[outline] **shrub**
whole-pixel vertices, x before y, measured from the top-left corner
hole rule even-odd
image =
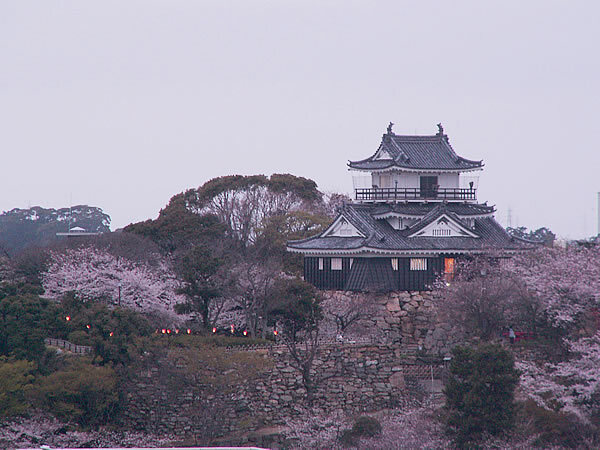
[[[558,445],[562,447],[573,448],[579,447],[583,442],[583,438],[587,431],[574,415],[546,409],[538,405],[532,399],[528,399],[523,406],[523,412],[526,417],[532,421],[533,427],[533,433],[539,434],[536,444],[541,446]]]
[[[40,379],[33,394],[34,399],[38,404],[57,416],[67,420],[73,420],[84,426],[90,426],[108,423],[117,411],[120,405],[120,399],[117,391],[118,379],[114,370],[108,366],[93,366],[87,358],[78,358],[64,368]]]
[[[342,431],[342,432],[339,439],[342,446],[346,448],[349,447],[356,447],[358,446],[359,438],[353,431],[352,429],[346,429]]]
[[[381,434],[382,427],[379,421],[375,418],[368,416],[360,416],[356,421],[353,426],[352,430],[357,436],[366,437],[373,437]]]
[[[0,357],[0,417],[6,417],[23,413],[28,409],[29,403],[25,397],[26,392],[31,386],[34,380],[33,372],[35,371],[35,364],[31,362],[23,360],[11,360],[5,357]]]
[[[355,422],[352,428],[343,430],[339,439],[343,447],[357,447],[361,437],[373,437],[381,435],[382,427],[379,421],[375,418],[368,416],[360,416]]]
[[[447,417],[446,422],[448,432],[453,436],[457,447],[467,447],[480,440],[484,434],[497,435],[510,428],[513,424],[515,410],[514,399],[514,391],[519,379],[519,372],[515,369],[512,355],[498,345],[484,345],[478,348],[456,347],[453,351],[453,357],[450,367],[450,376],[445,388]]]

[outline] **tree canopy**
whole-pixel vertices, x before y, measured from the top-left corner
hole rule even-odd
[[[541,243],[547,246],[552,246],[556,236],[551,230],[545,227],[539,228],[534,231],[530,230],[526,227],[521,226],[516,228],[508,227],[507,232],[512,236],[531,241]]]
[[[486,434],[497,435],[512,427],[515,413],[514,392],[519,380],[519,373],[515,368],[512,355],[501,347],[492,345],[485,345],[477,348],[459,347],[454,348],[450,369],[450,376],[444,391],[446,397],[447,425],[457,444],[460,448],[470,447]]]

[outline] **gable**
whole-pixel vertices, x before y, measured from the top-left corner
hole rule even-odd
[[[445,214],[442,214],[424,227],[408,237],[464,237],[479,238],[476,234],[461,224],[457,222]]]
[[[393,157],[383,145],[382,144],[372,159],[375,160],[391,160],[395,159]]]
[[[366,236],[362,233],[353,225],[341,214],[330,226],[328,229],[323,232],[322,237],[364,237]]]

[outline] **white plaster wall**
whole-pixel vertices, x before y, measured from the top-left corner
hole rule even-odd
[[[379,173],[372,173],[372,186],[376,186],[381,187],[380,184],[380,178]]]
[[[441,188],[459,188],[459,173],[444,173],[439,175],[438,176],[438,183]]]
[[[392,188],[396,186],[397,181],[397,188],[420,188],[420,175],[432,176],[437,174],[428,173],[421,174],[417,172],[387,172],[385,173],[372,173],[372,184],[382,188]],[[437,175],[440,188],[459,188],[459,173],[443,173]]]
[[[396,180],[398,183],[398,188],[419,188],[419,177],[418,173],[394,173],[392,181],[392,187],[394,187]]]

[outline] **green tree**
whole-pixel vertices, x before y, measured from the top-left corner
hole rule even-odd
[[[448,432],[454,436],[455,442],[461,448],[472,446],[486,434],[497,435],[512,427],[515,413],[514,391],[519,379],[519,371],[515,368],[513,356],[501,347],[496,345],[486,344],[477,348],[457,347],[453,351],[453,356],[450,367],[450,376],[444,391],[446,397],[447,425]]]
[[[288,252],[286,247],[287,241],[303,239],[320,233],[331,223],[331,218],[325,214],[313,213],[305,211],[292,211],[287,213],[275,215],[265,218],[262,225],[257,231],[257,237],[253,249],[257,256],[262,259],[278,260],[285,272],[297,275],[301,275],[303,271],[303,265],[301,255]]]
[[[505,230],[512,236],[540,243],[550,247],[552,246],[556,236],[551,230],[545,227],[539,228],[534,231],[533,230],[529,230],[525,227],[521,226],[516,228],[509,227]]]
[[[26,360],[14,360],[4,357],[0,357],[0,417],[6,417],[23,413],[27,411],[29,404],[26,398],[26,394],[31,387],[34,380],[34,373],[36,368],[34,363]]]
[[[60,332],[63,323],[59,320],[60,314],[60,308],[56,304],[33,295],[16,295],[0,299],[0,355],[13,356],[22,359],[38,360],[45,351],[43,339],[54,332]]]
[[[199,313],[202,323],[203,328],[206,330],[210,328],[216,319],[220,310],[215,307],[216,300],[221,297],[221,291],[222,287],[219,282],[218,277],[219,270],[224,264],[223,260],[214,257],[208,248],[198,246],[190,250],[180,261],[178,271],[184,286],[178,291],[186,296],[187,302],[176,305],[175,309],[179,314],[192,313]]]
[[[274,290],[271,314],[277,320],[281,330],[280,335],[289,352],[291,366],[297,370],[301,376],[309,405],[312,403],[316,390],[325,379],[336,374],[336,372],[327,376],[314,370],[314,361],[320,347],[319,335],[322,312],[320,304],[320,299],[315,288],[311,285],[298,278],[293,279],[279,279]]]
[[[187,209],[184,192],[172,197],[168,205],[160,211],[159,217],[155,220],[148,220],[134,224],[131,224],[124,228],[124,232],[137,234],[149,238],[159,246],[164,252],[173,253],[183,249],[187,249],[193,245],[202,245],[222,241],[225,236],[225,227],[216,216],[209,214],[199,215]]]
[[[135,348],[136,338],[142,336],[148,336],[152,330],[146,318],[131,310],[119,308],[109,309],[105,305],[94,302],[84,302],[73,295],[66,295],[62,300],[64,331],[62,337],[76,344],[93,346],[94,354],[94,362],[101,365],[110,364],[117,364],[126,365],[131,362]],[[64,320],[65,315],[70,317],[69,321]]]

